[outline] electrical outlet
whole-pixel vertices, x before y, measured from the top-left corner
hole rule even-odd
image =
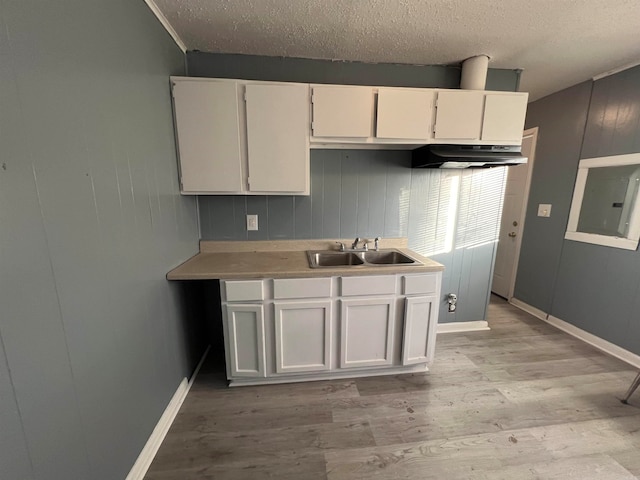
[[[247,228],[248,231],[257,231],[258,229],[258,215],[252,214],[246,216],[246,220]]]
[[[550,204],[539,204],[538,208],[538,212],[537,216],[542,217],[550,217],[552,205]]]

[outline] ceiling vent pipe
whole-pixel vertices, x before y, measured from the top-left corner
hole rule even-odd
[[[479,55],[467,59],[462,62],[460,87],[461,89],[476,90],[484,90],[486,85],[486,81],[488,69],[489,56],[485,55]]]

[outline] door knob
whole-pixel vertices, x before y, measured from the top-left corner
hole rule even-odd
[[[518,226],[518,222],[517,221],[513,221],[513,226]]]
[[[516,233],[515,232],[511,232],[507,235],[512,238],[516,237]]]

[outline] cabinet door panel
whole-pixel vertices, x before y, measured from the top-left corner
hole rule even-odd
[[[373,116],[373,91],[371,87],[329,86],[314,86],[313,91],[313,137],[349,137],[364,138],[372,136]]]
[[[435,139],[448,139],[475,140],[480,138],[484,101],[484,91],[442,91],[438,93],[436,114]]]
[[[331,321],[331,300],[326,301],[302,302],[274,302],[275,318],[276,350],[276,373],[315,371],[322,371],[330,369]]]
[[[226,308],[227,318],[227,342],[230,377],[262,377],[266,376],[265,363],[265,339],[263,305],[228,304]]]
[[[527,105],[528,94],[522,94],[502,95],[492,94],[486,94],[485,107],[482,134],[482,141],[512,141],[514,144],[521,145]]]
[[[237,84],[233,82],[209,82],[205,81],[173,80],[174,113],[179,155],[181,178],[181,191],[185,193],[208,192],[239,192],[244,189],[241,157]]]
[[[394,320],[395,316],[395,296],[386,298],[366,299],[349,299],[341,300],[341,347],[340,358],[341,368],[354,368],[381,365],[388,365],[393,362],[392,353]]]
[[[380,138],[403,139],[429,139],[431,135],[434,98],[434,91],[425,90],[399,89],[379,88],[378,95],[376,129],[376,137]]]
[[[403,365],[409,365],[423,363],[429,363],[433,361],[435,342],[435,314],[434,310],[436,296],[420,296],[418,297],[407,297],[405,300],[405,307],[404,330],[402,360]]]
[[[254,192],[277,192],[308,193],[309,181],[309,155],[308,136],[309,114],[309,91],[307,85],[246,85],[246,92],[249,191]]]

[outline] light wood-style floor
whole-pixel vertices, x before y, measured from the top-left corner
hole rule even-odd
[[[634,479],[640,477],[640,390],[626,406],[619,402],[637,372],[632,368],[494,297],[490,306],[490,331],[439,335],[435,363],[431,373],[256,387],[227,388],[222,370],[208,363],[199,375],[147,475],[146,480],[190,479],[268,479],[291,480],[320,479],[503,479],[516,480],[539,479]]]

